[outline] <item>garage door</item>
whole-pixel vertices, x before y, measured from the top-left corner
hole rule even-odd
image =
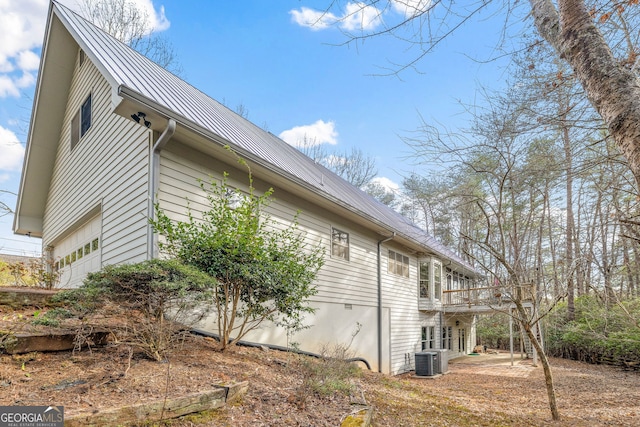
[[[63,288],[74,288],[80,286],[87,273],[97,271],[101,268],[101,216],[97,215],[79,227],[63,240],[54,247],[53,254],[55,266],[60,276],[58,287]]]

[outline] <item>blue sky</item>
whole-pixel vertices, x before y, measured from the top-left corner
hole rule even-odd
[[[481,64],[470,58],[486,59],[493,56],[504,18],[501,14],[484,14],[466,24],[418,64],[419,72],[408,70],[397,76],[382,76],[389,61],[404,62],[411,57],[404,53],[408,46],[393,39],[381,37],[343,47],[345,24],[326,22],[342,13],[338,10],[318,21],[316,13],[331,1],[197,0],[135,0],[161,35],[170,41],[178,55],[183,79],[234,110],[240,104],[248,110],[248,119],[293,144],[305,135],[340,151],[357,147],[376,160],[380,177],[384,182],[399,184],[409,172],[429,173],[429,165],[414,166],[406,157],[410,152],[401,139],[419,126],[421,116],[430,123],[441,123],[453,129],[467,127],[469,120],[457,102],[474,103],[478,86],[495,87],[505,83],[504,60]],[[17,192],[49,0],[0,0],[0,189]],[[11,230],[13,217],[0,217],[0,253],[39,252],[40,240],[14,236]],[[390,22],[403,16],[391,6],[382,17]],[[3,202],[15,207],[15,197],[0,193]],[[77,10],[77,0],[61,0],[62,4]],[[365,16],[361,21],[374,27],[380,23]],[[411,0],[415,5],[429,0]]]

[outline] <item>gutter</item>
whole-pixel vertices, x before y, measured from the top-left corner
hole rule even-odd
[[[273,164],[251,152],[239,146],[235,143],[172,110],[152,99],[124,85],[119,85],[118,90],[118,95],[131,101],[146,106],[162,117],[174,117],[180,122],[180,126],[204,137],[221,146],[229,145],[239,156],[246,160],[256,164],[290,181],[315,194],[319,195],[329,202],[356,215],[374,225],[381,228],[388,227],[388,224],[332,195],[325,191],[321,187],[305,181]],[[394,236],[400,237],[422,248],[427,248],[438,256],[445,259],[451,259],[452,255],[443,253],[437,249],[431,247],[428,243],[418,240],[398,229],[394,232]]]
[[[166,145],[174,134],[176,129],[176,121],[170,118],[166,127],[152,148],[150,155],[149,166],[148,215],[149,220],[155,219],[155,207],[157,194],[159,185],[160,165],[160,152]],[[157,257],[156,240],[152,225],[148,222],[147,227],[147,259],[150,260]]]
[[[377,350],[378,354],[378,372],[382,372],[382,299],[382,289],[381,266],[381,246],[382,244],[391,240],[397,235],[394,231],[391,236],[377,242],[377,336],[378,346]]]

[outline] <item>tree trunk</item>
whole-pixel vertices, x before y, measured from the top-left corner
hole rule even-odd
[[[537,337],[533,332],[532,325],[532,321],[530,321],[525,309],[520,300],[514,300],[515,305],[518,313],[518,318],[516,319],[534,347],[537,353],[543,368],[546,386],[552,419],[556,421],[560,420],[560,416],[557,404],[555,390],[551,368],[549,361]]]
[[[636,184],[640,183],[640,125],[640,87],[636,75],[617,61],[614,57],[609,47],[588,13],[583,0],[558,0],[558,10],[551,0],[530,0],[536,27],[541,36],[550,43],[560,56],[568,62],[576,75],[592,104],[604,120],[619,149],[623,153],[636,180]]]
[[[560,116],[559,114],[562,130],[562,137],[565,156],[566,178],[566,248],[565,254],[566,258],[565,266],[566,270],[567,290],[567,306],[568,320],[571,321],[575,320],[575,305],[574,298],[575,294],[574,281],[574,273],[575,269],[573,256],[574,252],[573,246],[574,242],[575,225],[573,207],[573,168],[572,161],[573,159],[571,149],[569,130],[566,118],[566,111],[568,111],[568,107],[563,100],[559,100]]]

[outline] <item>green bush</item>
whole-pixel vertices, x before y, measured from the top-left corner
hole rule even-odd
[[[635,299],[622,302],[618,305],[605,305],[597,296],[581,296],[575,300],[575,321],[567,322],[567,304],[561,304],[552,312],[547,321],[547,348],[552,355],[595,363],[605,363],[624,366],[640,367],[640,299]]]
[[[296,330],[303,327],[302,320],[305,314],[313,312],[307,300],[317,292],[313,282],[324,261],[324,249],[320,244],[314,245],[307,240],[305,234],[298,229],[297,217],[293,217],[291,223],[282,223],[269,216],[266,209],[271,201],[271,189],[260,195],[256,194],[249,174],[249,193],[228,186],[226,173],[221,184],[213,179],[207,184],[201,181],[201,187],[208,200],[207,209],[196,217],[189,211],[187,221],[174,221],[157,206],[157,220],[152,222],[154,229],[165,238],[160,247],[163,252],[205,272],[218,280],[213,292],[213,300],[222,350],[234,344],[250,331],[258,327],[266,320]]]
[[[509,331],[509,315],[502,313],[494,313],[490,315],[480,316],[477,321],[476,332],[478,339],[480,345],[485,345],[489,348],[500,349],[509,349],[510,336]],[[519,334],[514,334],[514,345],[519,349]]]
[[[112,315],[119,311],[125,324],[115,327],[124,342],[134,345],[156,360],[163,360],[166,356],[182,339],[186,331],[205,316],[208,311],[208,305],[215,280],[206,274],[192,267],[184,265],[174,260],[153,260],[140,263],[106,267],[101,271],[89,274],[80,288],[59,293],[56,297],[56,302],[63,303],[69,311],[80,317],[97,314]]]
[[[32,324],[37,325],[56,327],[60,326],[60,319],[70,318],[74,317],[74,313],[70,310],[62,308],[56,308],[36,317],[32,322]]]

